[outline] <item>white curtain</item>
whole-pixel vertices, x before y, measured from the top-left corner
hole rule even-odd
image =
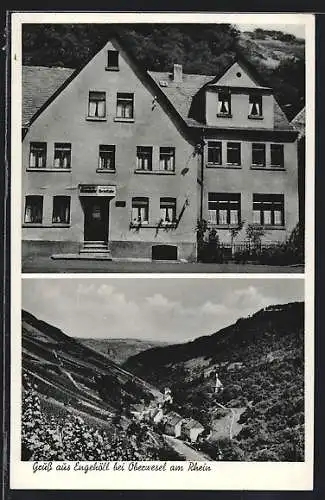
[[[230,213],[230,224],[234,224],[232,225],[238,224],[238,211],[236,210],[231,210]]]
[[[34,168],[36,165],[35,155],[32,151],[30,155],[30,167]]]
[[[228,223],[227,218],[227,210],[221,209],[223,210],[219,210],[219,224],[222,225],[226,225]]]
[[[279,210],[275,210],[274,213],[274,224],[277,225],[282,225],[282,212]]]
[[[94,101],[90,101],[89,104],[89,116],[96,116],[96,102]]]
[[[258,210],[253,210],[253,222],[256,224],[260,224],[261,222],[261,218],[260,211]]]
[[[271,225],[271,210],[265,210],[264,213],[264,224],[267,225]]]
[[[105,101],[98,101],[97,105],[97,109],[98,117],[104,117],[105,115]]]
[[[209,223],[214,224],[216,224],[217,223],[216,210],[209,210],[208,213]]]

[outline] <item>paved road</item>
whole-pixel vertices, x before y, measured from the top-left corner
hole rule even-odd
[[[164,435],[167,442],[174,450],[182,456],[188,461],[211,461],[211,458],[189,447],[186,443],[179,439],[170,436]]]
[[[73,273],[77,272],[82,273],[304,273],[304,266],[271,266],[248,264],[237,264],[233,263],[221,264],[186,263],[164,262],[132,262],[77,260],[54,260],[48,257],[41,256],[31,258],[23,259],[23,273]]]

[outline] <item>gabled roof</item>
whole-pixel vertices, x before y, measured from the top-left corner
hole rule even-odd
[[[150,82],[154,90],[177,120],[185,126],[196,128],[216,128],[190,117],[190,110],[194,96],[206,85],[218,80],[234,63],[233,61],[230,66],[218,75],[183,74],[182,82],[178,83],[173,81],[172,73],[168,72],[141,71],[142,76]],[[54,67],[23,66],[22,71],[23,101],[22,120],[23,127],[27,127],[47,105],[82,69],[75,70],[70,68]],[[290,123],[278,103],[274,99],[274,130],[295,131],[294,127]],[[243,60],[242,56],[237,60],[257,79],[256,71],[248,61]],[[123,49],[127,51],[120,37],[115,37]],[[255,125],[251,130],[257,130]],[[259,78],[258,82],[264,83]],[[128,57],[132,58],[128,52]],[[167,83],[166,87],[163,82]]]
[[[297,115],[292,119],[291,123],[294,128],[299,132],[299,136],[300,138],[304,136],[305,136],[305,107],[303,107]]]
[[[190,430],[194,428],[199,428],[204,430],[204,427],[199,422],[194,419],[189,419],[185,421],[184,422],[184,428],[188,430]]]
[[[33,66],[22,66],[22,125],[27,126],[29,122],[34,115],[74,72],[75,70],[70,68]]]
[[[205,128],[215,128],[215,126],[211,127],[198,121],[193,118],[189,117],[193,97],[207,84],[212,82],[217,77],[209,75],[205,75],[183,74],[183,81],[180,83],[175,83],[172,79],[172,74],[169,72],[160,72],[148,71],[149,74],[161,89],[174,107],[182,117],[188,126],[198,128],[204,127]],[[285,114],[275,99],[274,100],[274,129],[276,130],[293,131],[294,129],[288,120]],[[161,82],[165,81],[168,82],[168,86],[161,86]],[[251,129],[256,131],[256,125]]]
[[[178,414],[179,413],[173,412],[171,412],[166,415],[166,423],[167,423],[172,426],[174,426],[176,425],[183,420],[183,417]]]

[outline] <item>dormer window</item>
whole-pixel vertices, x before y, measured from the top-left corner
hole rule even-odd
[[[119,52],[115,50],[108,50],[107,53],[107,64],[106,69],[109,70],[115,71],[119,69]]]
[[[218,112],[217,116],[224,117],[230,117],[231,115],[231,95],[229,91],[223,90],[218,92]]]
[[[262,101],[262,95],[250,95],[249,98],[249,118],[262,118],[263,116]]]

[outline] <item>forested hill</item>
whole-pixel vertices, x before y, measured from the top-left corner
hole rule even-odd
[[[81,66],[100,49],[110,36],[117,29],[130,51],[145,68],[156,71],[170,71],[174,63],[182,64],[185,73],[216,75],[232,62],[238,53],[247,58],[257,69],[270,86],[274,88],[276,96],[290,120],[303,106],[305,101],[304,52],[304,41],[282,32],[257,29],[253,32],[241,33],[231,24],[185,24],[169,25],[155,24],[121,25],[117,26],[101,24],[66,24],[36,25],[28,24],[23,27],[23,64],[45,66],[62,66],[76,68]]]
[[[150,349],[131,358],[124,365],[127,369],[160,388],[171,387],[176,410],[181,407],[183,415],[193,417],[212,430],[212,449],[216,447],[213,437],[217,435],[220,424],[219,403],[242,413],[239,423],[242,427],[228,450],[229,454],[227,459],[238,460],[251,460],[300,461],[304,458],[304,304],[300,302],[266,307],[248,318],[241,318],[234,324],[211,335],[198,338],[191,342],[178,345]],[[217,371],[225,390],[219,396],[214,393],[215,375]]]

